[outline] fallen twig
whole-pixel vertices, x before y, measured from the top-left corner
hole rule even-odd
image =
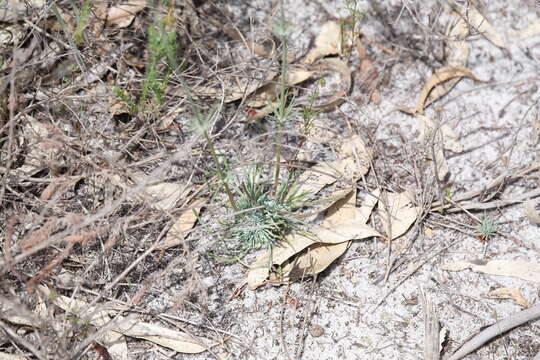
[[[480,347],[495,337],[513,328],[533,320],[540,318],[540,303],[532,307],[510,316],[483,330],[459,348],[453,355],[445,360],[459,360]]]

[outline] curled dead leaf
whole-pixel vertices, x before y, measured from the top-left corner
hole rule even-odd
[[[120,338],[116,341],[120,341],[124,336],[128,336],[146,340],[181,353],[189,353],[193,354],[202,352],[218,344],[200,337],[196,338],[186,333],[180,331],[174,330],[158,325],[141,321],[132,316],[115,316],[116,311],[108,309],[106,305],[92,305],[84,301],[56,294],[55,294],[46,286],[40,285],[39,290],[49,298],[57,306],[65,311],[76,315],[80,318],[99,328],[105,326],[111,329],[107,332],[116,333]],[[115,321],[111,321],[114,316]]]
[[[514,288],[501,287],[489,292],[484,297],[488,298],[497,299],[511,299],[517,304],[525,308],[531,307],[531,305],[524,296],[520,289]]]
[[[315,69],[319,71],[329,70],[330,71],[334,71],[340,74],[341,80],[342,88],[333,95],[329,100],[324,103],[312,107],[315,109],[321,111],[329,111],[340,105],[345,101],[344,97],[349,93],[352,82],[352,73],[347,63],[338,58],[327,58],[319,61],[315,64]]]
[[[147,0],[132,0],[110,7],[107,14],[106,26],[114,26],[118,28],[123,28],[127,27],[131,24],[137,13],[143,10],[147,5]]]
[[[197,199],[182,213],[171,227],[167,233],[164,243],[157,246],[156,249],[163,250],[182,244],[185,237],[185,232],[191,229],[195,224],[197,220],[197,215],[200,210],[202,206],[206,201],[206,199]]]
[[[447,65],[438,69],[428,80],[421,91],[416,108],[416,112],[423,115],[428,97],[436,87],[452,79],[467,77],[477,81],[481,81],[473,75],[473,73],[466,68],[460,65]],[[440,90],[437,91],[437,99],[435,96],[431,96],[430,103],[445,95],[450,89],[443,88],[444,91]]]
[[[379,214],[383,223],[387,236],[391,237],[391,239],[395,239],[403,235],[416,220],[420,213],[420,208],[414,205],[414,194],[408,190],[401,193],[391,193],[386,191],[381,193],[379,203]]]
[[[329,55],[341,54],[341,40],[342,42],[341,25],[335,21],[329,21],[322,25],[320,32],[316,38],[314,46],[308,53],[303,61],[306,64],[311,64],[317,59]]]

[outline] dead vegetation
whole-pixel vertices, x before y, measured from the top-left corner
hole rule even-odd
[[[511,43],[539,37],[538,23],[510,31],[492,25],[481,2],[377,4],[346,0],[330,13],[327,5],[317,2],[313,37],[309,38],[307,24],[295,24],[288,9],[299,5],[288,2],[246,4],[199,1],[34,1],[6,0],[0,3],[0,89],[3,95],[0,99],[0,358],[19,359],[166,359],[191,355],[195,358],[310,358],[319,353],[317,339],[328,335],[314,319],[339,304],[355,309],[355,321],[377,313],[408,280],[436,272],[441,289],[445,280],[438,275],[467,270],[539,283],[538,246],[498,219],[511,207],[525,202],[527,222],[537,232],[539,184],[538,142],[523,147],[523,128],[538,129],[538,76],[502,84],[478,74],[469,64],[479,39],[509,58]],[[520,91],[503,109],[519,101],[521,120],[499,138],[504,149],[484,170],[490,175],[471,183],[456,175],[469,165],[459,159],[474,152],[477,145],[464,141],[463,118],[451,104],[461,82],[468,82],[474,89],[507,86]],[[421,287],[402,306],[417,306],[421,295],[426,337],[414,339],[425,359],[462,358],[504,331],[538,318],[537,294],[496,283],[481,297],[511,300],[524,309],[512,322],[505,318],[455,351],[464,339],[450,323],[448,338],[439,338],[449,308],[467,315],[475,311],[455,305],[451,293],[437,290]],[[462,233],[483,247],[483,256],[458,260],[449,252],[463,244]],[[343,288],[342,278],[379,287],[367,303]],[[510,358],[535,354],[524,339],[513,345]],[[280,285],[279,299],[259,300],[255,292],[271,289]],[[414,70],[423,84],[408,82],[403,74]],[[347,355],[337,351],[327,358],[355,358],[352,344]],[[358,349],[364,358],[389,358],[369,350]],[[356,260],[370,270],[359,274],[353,265],[339,271]],[[503,240],[513,248],[504,252],[491,243]],[[406,102],[392,84],[399,78]],[[522,337],[540,333],[535,323]],[[258,313],[266,317],[262,326],[255,325]],[[539,59],[529,54],[537,70]]]

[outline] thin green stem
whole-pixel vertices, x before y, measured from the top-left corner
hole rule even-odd
[[[204,135],[208,145],[210,151],[217,168],[218,174],[231,204],[231,205],[235,211],[238,211],[238,208],[233,196],[232,192],[226,181],[225,174],[218,159],[214,146],[213,142],[209,135],[207,131],[204,131]]]

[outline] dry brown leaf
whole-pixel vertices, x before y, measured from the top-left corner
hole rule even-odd
[[[351,220],[356,220],[357,213],[356,202],[356,197],[357,191],[355,187],[344,197],[340,199],[335,202],[327,209],[325,217],[322,223],[323,226],[330,227],[336,226],[341,223]]]
[[[132,0],[110,7],[108,11],[106,26],[114,26],[118,28],[124,28],[129,26],[135,17],[137,13],[143,10],[147,5],[147,0]]]
[[[197,220],[197,215],[200,210],[202,206],[206,201],[206,199],[199,199],[189,205],[189,208],[182,213],[171,227],[167,233],[165,241],[163,244],[157,246],[156,249],[163,250],[179,245],[183,243],[185,237],[184,233],[192,228],[195,224]]]
[[[279,274],[274,273],[270,274],[270,282],[274,284],[288,283],[288,282],[302,279],[322,272],[346,251],[350,245],[351,241],[341,242],[343,243],[331,244],[318,243],[310,246],[305,253],[296,258],[291,262],[282,267]]]
[[[339,169],[336,169],[336,165],[335,162],[321,162],[306,170],[301,174],[297,181],[298,186],[298,190],[300,193],[304,192],[308,192],[313,195],[316,194],[326,186],[335,183],[340,176]]]
[[[380,198],[378,211],[387,235],[392,237],[390,239],[395,239],[403,235],[416,220],[421,211],[419,207],[414,206],[414,194],[408,190],[401,193],[382,192]]]
[[[531,24],[527,27],[521,30],[514,31],[510,32],[510,36],[516,39],[524,39],[535,36],[540,34],[540,20],[537,20],[537,21]]]
[[[479,11],[473,6],[469,6],[464,12],[461,12],[461,14],[469,26],[475,29],[478,33],[482,35],[494,45],[500,48],[505,48],[506,46],[504,39]]]
[[[536,210],[535,205],[535,201],[531,199],[530,199],[525,202],[525,210],[527,218],[530,222],[536,224],[540,225],[540,213]]]
[[[315,227],[310,230],[311,236],[296,234],[289,236],[282,246],[274,248],[272,256],[272,265],[280,265],[293,256],[309,246],[319,243],[330,244],[337,244],[353,240],[359,240],[371,237],[383,237],[380,233],[368,226],[357,221],[350,221],[340,224],[335,229],[326,228],[322,226]],[[267,278],[270,272],[269,263],[269,254],[263,254],[250,268],[247,279],[248,284],[250,288],[254,289],[262,285]]]
[[[431,92],[438,86],[452,79],[467,77],[476,81],[480,81],[468,69],[460,65],[447,65],[438,69],[428,80],[421,91],[416,108],[416,112],[423,115],[426,102]],[[447,92],[438,91],[439,98],[447,93]],[[432,97],[431,102],[437,100],[436,98]],[[451,89],[447,89],[448,92]]]
[[[145,189],[139,193],[139,197],[150,203],[153,208],[160,210],[171,210],[182,197],[189,191],[183,184],[175,183],[167,183],[165,182],[145,187]]]
[[[362,239],[375,236],[384,237],[374,229],[363,223],[367,209],[360,213],[354,206],[356,200],[355,191],[350,191],[347,197],[338,201],[330,207],[327,217],[320,226],[316,226],[310,230],[310,236],[296,234],[292,234],[281,246],[274,248],[270,265],[270,254],[266,253],[257,260],[250,268],[247,278],[248,285],[253,289],[263,285],[270,274],[270,266],[282,264],[298,253],[309,247],[309,252],[297,260],[291,260],[289,264],[298,263],[297,267],[292,266],[284,267],[279,277],[289,277],[289,271],[295,271],[299,269],[306,273],[310,273],[305,266],[315,263],[319,264],[314,268],[323,270],[331,263],[330,259],[335,259],[341,255],[338,251],[345,250],[348,245],[332,247],[326,245],[347,243],[351,240]],[[371,209],[375,203],[370,199]],[[278,279],[277,274],[272,279]]]
[[[525,308],[532,306],[526,299],[520,289],[514,288],[501,287],[489,292],[487,295],[483,296],[487,298],[498,299],[511,299],[517,304]]]
[[[307,191],[311,194],[315,194],[328,185],[332,184],[345,176],[345,180],[349,182],[354,182],[369,171],[372,160],[372,152],[366,145],[359,135],[354,135],[353,137],[344,140],[341,147],[340,152],[342,159],[334,161],[318,163],[303,173],[299,178],[297,182],[299,188],[299,192]]]
[[[342,90],[337,91],[327,102],[312,107],[315,109],[321,111],[329,111],[343,103],[351,87],[352,81],[352,74],[350,69],[346,62],[338,58],[325,58],[317,62],[315,68],[316,70],[321,71],[327,70],[334,71],[340,74],[342,86]]]
[[[469,28],[466,22],[457,12],[452,13],[457,17],[457,22],[449,30],[447,34],[449,39],[448,42],[446,65],[467,67],[470,50],[470,43],[464,39],[469,35]],[[456,84],[463,78],[460,77],[450,79],[439,84],[432,89],[425,101],[424,108],[429,106],[434,102],[451,91]]]
[[[23,356],[11,354],[0,352],[0,360],[26,360],[29,359]]]
[[[367,224],[368,221],[374,208],[377,204],[379,200],[380,196],[380,191],[381,190],[377,189],[366,195],[366,197],[359,208],[356,208],[356,219],[362,223]]]
[[[474,271],[494,275],[516,277],[529,281],[540,282],[540,264],[521,261],[497,260],[493,260],[486,263],[479,260],[474,262],[462,261],[441,266],[441,270],[454,271],[461,271],[469,268]]]
[[[341,54],[341,43],[342,39],[341,32],[341,27],[339,23],[335,21],[329,21],[322,25],[321,30],[316,39],[314,47],[310,50],[303,61],[306,64],[311,64],[317,59],[329,55]]]
[[[140,321],[136,319],[120,319],[119,324],[113,329],[123,335],[146,340],[181,353],[185,353],[194,354],[204,352],[209,348],[216,345],[216,343],[209,345],[204,345],[204,342],[208,342],[208,340],[204,341],[200,338],[196,338],[186,333],[170,329],[157,325]]]
[[[251,289],[255,289],[264,284],[270,273],[270,267],[275,264],[281,264],[295,254],[309,246],[316,243],[314,239],[298,234],[293,234],[287,237],[287,240],[278,246],[274,247],[271,260],[270,259],[270,254],[266,253],[257,259],[250,267],[246,281]]]
[[[250,99],[246,103],[248,106],[257,108],[269,105],[275,100],[280,84],[279,78],[274,78],[273,80],[268,82],[263,86],[258,88]],[[288,86],[293,86],[302,83],[317,73],[317,71],[305,69],[307,68],[296,66],[298,67],[291,67],[288,72],[287,82]],[[274,105],[273,109],[275,109]]]
[[[170,329],[160,326],[140,321],[130,316],[114,316],[116,311],[106,309],[104,305],[96,306],[92,306],[87,302],[52,293],[50,289],[44,285],[40,285],[39,289],[54,302],[53,303],[65,311],[75,314],[98,328],[106,325],[111,327],[110,333],[116,333],[118,336],[116,342],[125,341],[123,335],[147,340],[157,344],[182,353],[200,353],[215,345],[208,340],[200,338],[196,339],[186,333]],[[112,344],[101,342],[111,353]],[[115,319],[114,323],[110,323],[113,316]]]
[[[98,307],[92,307],[86,302],[57,294],[53,294],[47,286],[43,285],[38,285],[39,290],[59,307],[68,312],[76,314],[88,321],[98,328],[109,324],[114,315],[114,311],[101,309]],[[114,359],[128,360],[127,344],[124,336],[113,329],[104,333],[98,338],[103,346],[105,346],[111,355],[115,355]]]
[[[448,50],[447,65],[467,66],[470,50],[470,46],[469,42],[465,40],[469,33],[469,28],[467,24],[463,18],[458,14],[458,13],[454,12],[452,13],[457,17],[457,21],[454,26],[451,27],[447,34],[449,39],[448,44]]]

